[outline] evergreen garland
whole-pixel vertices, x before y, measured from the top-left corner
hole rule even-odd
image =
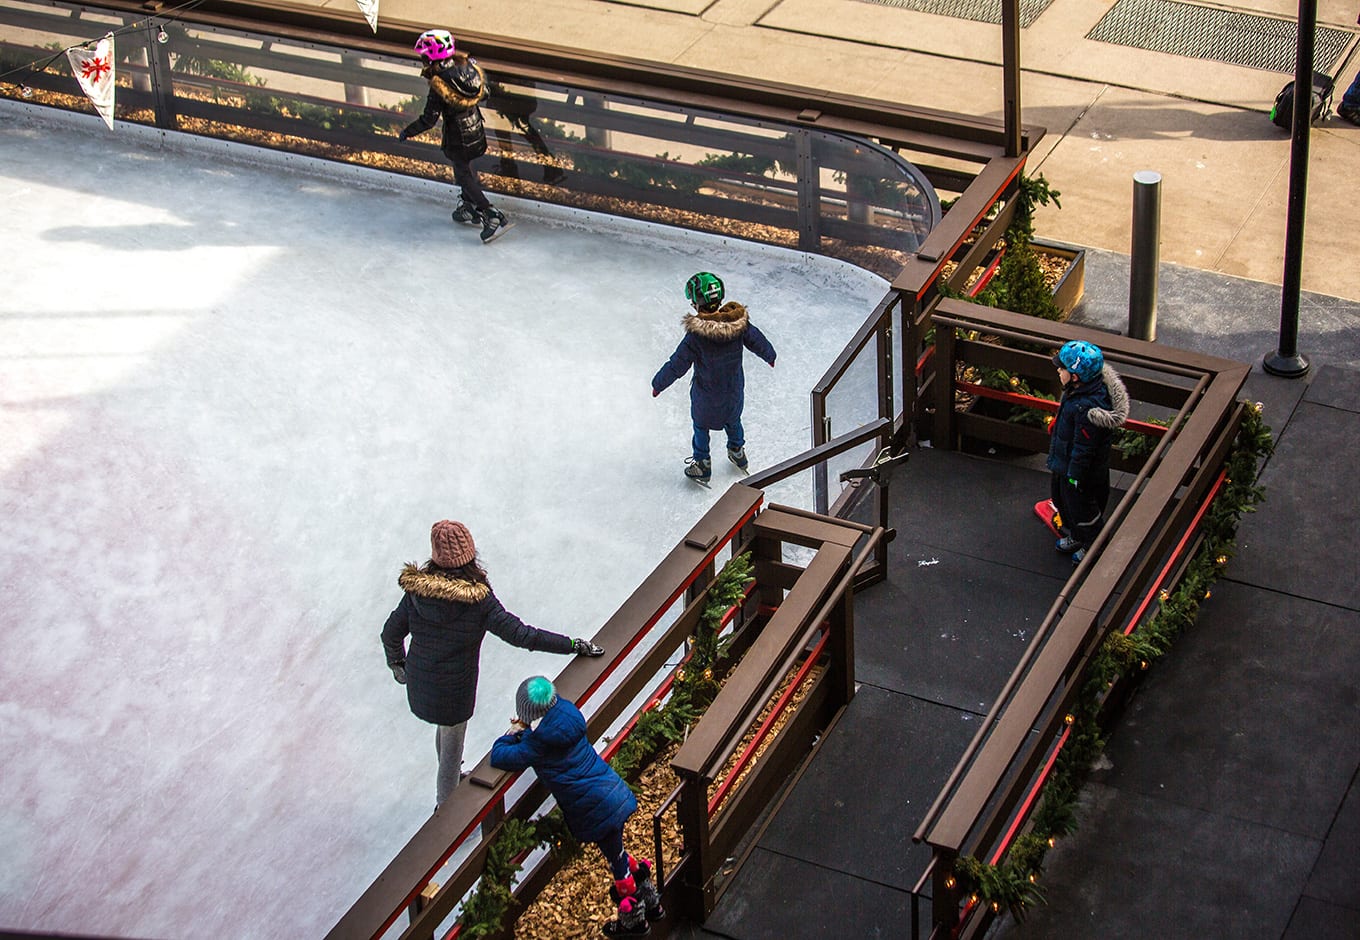
[[[1236,527],[1243,513],[1252,512],[1264,498],[1264,490],[1258,483],[1259,465],[1273,450],[1272,434],[1262,419],[1262,404],[1249,405],[1227,464],[1225,483],[1202,521],[1203,542],[1174,590],[1160,592],[1158,613],[1129,635],[1117,630],[1105,639],[1089,667],[1086,680],[1071,709],[1069,736],[1044,787],[1043,799],[1031,818],[1030,832],[1016,839],[1000,865],[991,865],[970,856],[957,859],[955,872],[962,890],[997,913],[1004,907],[1022,921],[1027,907],[1044,897],[1037,883],[1046,850],[1076,828],[1075,805],[1088,771],[1105,746],[1106,739],[1097,720],[1109,689],[1119,680],[1143,671],[1168,652],[1176,636],[1196,622],[1200,604],[1211,596],[1210,586],[1221,574],[1234,553]]]
[[[753,577],[750,552],[729,559],[711,586],[691,643],[688,661],[678,669],[667,704],[643,713],[609,764],[632,786],[638,771],[672,744],[683,740],[689,729],[699,719],[718,693],[720,672],[731,641],[720,636],[723,618],[732,606],[741,602]],[[499,932],[514,902],[512,888],[524,855],[546,845],[556,858],[571,859],[582,849],[568,829],[560,809],[556,809],[534,820],[507,819],[489,850],[477,889],[463,905],[459,918],[463,937],[482,938]]]

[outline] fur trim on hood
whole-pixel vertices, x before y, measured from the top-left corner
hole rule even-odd
[[[749,324],[746,307],[734,301],[727,301],[718,311],[706,312],[698,311],[686,315],[683,320],[686,331],[716,341],[729,341],[740,337]]]
[[[1111,409],[1091,408],[1088,412],[1088,419],[1098,427],[1113,429],[1123,426],[1129,416],[1130,404],[1128,392],[1122,380],[1112,366],[1107,363],[1102,368],[1101,379],[1111,396],[1112,404]]]
[[[476,79],[474,87],[465,87],[457,80],[461,77],[457,64],[451,70],[443,63],[432,64],[422,69],[422,75],[427,78],[431,88],[447,103],[458,108],[469,109],[477,105],[487,97],[488,91],[482,70],[475,62],[469,62],[476,75],[466,77]]]
[[[479,602],[489,595],[491,589],[488,585],[450,577],[442,573],[423,570],[412,562],[404,565],[398,579],[398,584],[404,591],[426,598],[474,604]]]

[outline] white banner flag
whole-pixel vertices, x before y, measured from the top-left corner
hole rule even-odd
[[[377,25],[379,5],[379,0],[356,0],[358,7],[363,13],[372,30],[376,35],[377,29]]]
[[[114,37],[110,32],[96,44],[93,50],[83,46],[67,50],[68,57],[77,80],[109,128],[113,127],[115,85],[114,54]]]

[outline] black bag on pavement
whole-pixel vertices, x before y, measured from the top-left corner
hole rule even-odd
[[[1310,123],[1315,124],[1322,120],[1329,112],[1334,83],[1333,79],[1330,75],[1314,70],[1312,76]],[[1295,83],[1291,80],[1278,93],[1270,114],[1270,121],[1287,132],[1292,129]]]

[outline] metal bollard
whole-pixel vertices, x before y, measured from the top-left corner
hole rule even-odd
[[[1155,342],[1160,236],[1160,200],[1161,174],[1155,171],[1145,170],[1134,174],[1128,337]]]

